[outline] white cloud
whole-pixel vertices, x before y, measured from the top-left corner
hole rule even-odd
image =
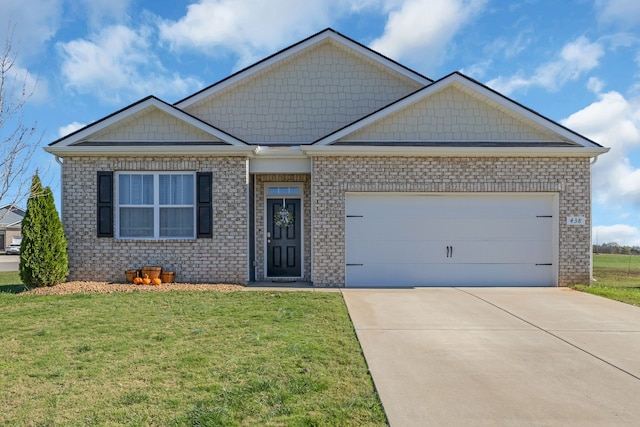
[[[159,96],[182,96],[202,86],[200,82],[194,78],[184,78],[175,73],[171,74],[165,70],[159,60],[152,51],[151,41],[152,35],[151,29],[143,27],[137,31],[122,25],[108,26],[88,39],[80,39],[58,45],[63,58],[63,62],[61,71],[67,87],[82,94],[92,94],[105,103],[121,103],[122,99],[129,100],[151,94]]]
[[[616,225],[598,226],[594,227],[592,235],[593,243],[603,244],[615,242],[622,245],[635,246],[640,246],[640,230],[636,227],[624,224],[614,224]]]
[[[590,77],[588,81],[587,86],[588,90],[597,94],[597,93],[601,93],[605,85],[605,82],[604,82],[600,79],[596,77]]]
[[[588,137],[605,146],[611,147],[610,152],[600,157],[593,168],[593,180],[594,202],[613,208],[620,208],[626,205],[631,205],[640,208],[640,165],[634,165],[630,159],[640,148],[640,99],[627,99],[618,92],[611,91],[599,95],[599,100],[563,120],[562,124]]]
[[[631,27],[637,27],[640,23],[640,3],[636,0],[597,0],[595,2],[599,20],[602,22]]]
[[[72,133],[86,126],[86,124],[75,121],[65,126],[60,127],[58,130],[58,135],[59,137],[63,137]]]
[[[33,57],[42,53],[48,41],[52,39],[61,26],[63,0],[31,0],[27,1],[5,0],[0,0],[0,42],[3,47],[7,37],[11,37],[14,50],[24,59]]]
[[[32,74],[25,68],[16,63],[9,69],[6,76],[8,79],[5,83],[7,89],[6,93],[10,93],[14,97],[13,101],[18,101],[18,97],[24,96],[24,102],[29,103],[34,102],[41,105],[48,97],[48,86],[47,81]]]
[[[388,20],[383,34],[371,43],[372,48],[409,64],[422,66],[442,61],[442,51],[456,32],[483,9],[488,0],[309,0],[302,2],[295,0],[274,0],[267,2],[260,0],[200,0],[188,6],[185,16],[178,20],[161,20],[159,24],[160,38],[174,50],[191,49],[214,55],[234,54],[239,58],[238,66],[244,66],[277,50],[296,40],[309,35],[348,15],[360,13],[366,9],[381,15],[388,15]]]
[[[588,88],[597,93],[599,100],[563,120],[562,124],[590,138],[603,145],[611,148],[609,152],[599,157],[592,170],[592,185],[594,209],[602,212],[604,218],[618,218],[607,222],[635,222],[640,210],[640,164],[634,164],[633,159],[640,159],[640,99],[629,99],[614,91],[599,93],[605,83],[596,78],[589,80]],[[640,230],[635,226],[619,223],[612,225],[599,225],[594,227],[592,235],[594,242],[604,243],[616,242],[622,245],[640,246]]]
[[[349,0],[350,8],[351,12],[359,12],[363,10],[370,9],[376,9],[387,8],[391,7],[395,3],[398,1],[392,0]]]
[[[476,63],[468,67],[464,67],[459,71],[462,73],[477,80],[479,80],[483,78],[487,71],[492,65],[493,61],[489,59]]]
[[[268,53],[272,52],[293,40],[306,36],[329,24],[331,15],[335,17],[350,11],[350,3],[337,0],[309,0],[302,2],[295,0],[274,0],[267,2],[260,0],[201,0],[188,6],[186,15],[177,21],[163,20],[159,25],[161,39],[168,43],[172,49],[190,48],[212,54],[232,52],[240,58],[240,65],[246,65]],[[359,6],[364,7],[363,2],[354,2]]]
[[[486,0],[408,0],[403,2],[389,3],[390,11],[383,35],[370,44],[371,48],[397,60],[422,68],[427,68],[441,62],[443,58],[443,52],[450,41],[460,28],[479,14],[486,4]]]
[[[539,66],[532,75],[528,76],[521,71],[510,77],[500,76],[489,81],[487,85],[504,94],[509,95],[518,90],[534,87],[541,87],[548,90],[555,91],[567,82],[578,79],[581,75],[598,66],[600,58],[604,55],[604,48],[600,42],[590,42],[586,37],[580,37],[574,41],[564,46],[555,60]]]
[[[515,36],[511,35],[502,36],[496,39],[491,43],[486,46],[483,50],[488,57],[494,57],[501,56],[508,59],[516,57],[526,50],[534,41],[534,30],[529,27],[518,32]]]
[[[91,28],[98,28],[107,23],[122,23],[128,21],[128,10],[132,0],[81,0],[81,3],[86,10],[87,18]]]

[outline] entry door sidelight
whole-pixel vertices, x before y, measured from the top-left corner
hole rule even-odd
[[[302,276],[301,269],[302,262],[301,255],[301,199],[267,199],[267,278],[288,277],[296,278]]]

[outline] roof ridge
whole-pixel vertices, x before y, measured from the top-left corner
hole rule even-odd
[[[407,75],[413,75],[412,79],[422,84],[425,82],[433,82],[433,80],[402,64],[333,29],[329,27],[306,38],[288,46],[240,70],[212,84],[207,86],[192,94],[172,104],[177,106],[195,98],[195,103],[207,92],[213,93],[215,88],[241,76],[247,74],[244,78],[249,77],[253,72],[257,72],[260,68],[258,68],[283,55],[285,60],[287,52],[292,52],[297,48],[312,40],[321,36],[326,35],[318,40],[319,42],[333,35],[333,40],[343,39],[345,41],[353,44],[357,47],[364,50],[370,55],[378,58],[391,64],[405,71]],[[342,43],[344,46],[349,47],[347,43]],[[251,70],[257,70],[252,72]]]

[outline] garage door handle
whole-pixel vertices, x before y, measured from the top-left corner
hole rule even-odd
[[[452,258],[453,254],[453,246],[448,246],[446,247],[447,253],[446,257],[448,258]]]

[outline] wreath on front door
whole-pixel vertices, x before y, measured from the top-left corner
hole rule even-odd
[[[285,228],[293,226],[295,220],[293,211],[284,206],[276,212],[274,218],[274,222],[276,226]]]

